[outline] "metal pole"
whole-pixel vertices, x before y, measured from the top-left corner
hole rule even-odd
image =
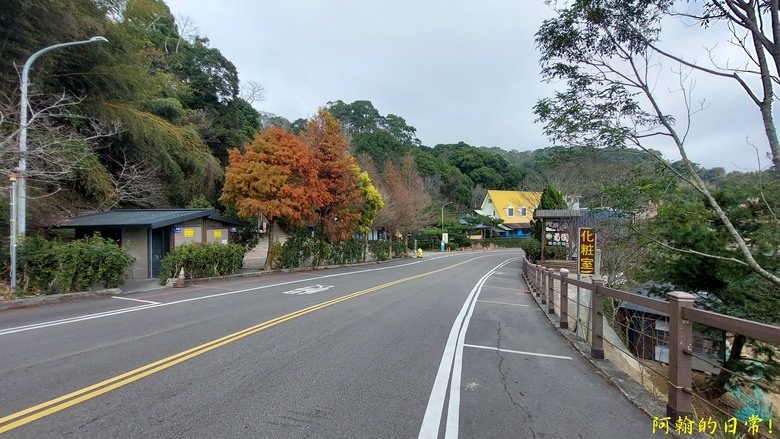
[[[11,225],[10,248],[10,255],[11,259],[10,268],[10,274],[11,290],[14,291],[17,286],[17,257],[16,259],[17,244],[16,239],[18,231],[16,218],[18,213],[16,200],[17,194],[17,186],[16,175],[15,173],[11,175],[11,216],[10,221]]]
[[[19,173],[18,178],[18,216],[17,220],[18,226],[18,238],[24,237],[26,230],[26,164],[28,117],[28,96],[29,72],[34,62],[38,57],[47,52],[52,50],[77,45],[87,44],[95,42],[108,42],[107,39],[101,36],[96,36],[88,40],[56,44],[42,49],[36,52],[30,56],[23,66],[21,82],[20,120],[19,151],[20,156],[18,169]]]
[[[442,235],[441,244],[441,250],[443,253],[444,249],[444,243],[443,239],[444,227],[444,217],[443,219],[444,208],[446,205],[454,203],[451,201],[442,205],[441,210],[441,231]]]

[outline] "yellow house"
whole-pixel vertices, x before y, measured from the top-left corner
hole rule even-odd
[[[480,208],[476,213],[504,221],[493,231],[500,237],[513,238],[530,236],[533,213],[540,203],[542,192],[488,190]]]

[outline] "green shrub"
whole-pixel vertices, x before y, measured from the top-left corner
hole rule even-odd
[[[26,292],[48,294],[50,292],[59,268],[55,247],[55,242],[36,236],[28,236],[18,250],[17,260],[18,267],[23,273],[19,287]]]
[[[336,243],[331,245],[327,260],[327,265],[339,265],[353,263],[358,263],[363,261],[363,242],[361,239],[353,238],[348,239],[348,240]]]
[[[107,288],[117,287],[123,284],[128,270],[132,266],[133,258],[113,241],[96,236],[65,243],[58,241],[51,241],[35,236],[27,237],[18,251],[18,266],[23,272],[21,287],[25,292],[46,294],[64,292],[80,291],[100,283]]]
[[[394,258],[400,258],[406,256],[406,241],[402,240],[391,240],[392,256]]]
[[[471,240],[465,235],[461,233],[455,233],[449,235],[449,242],[455,244],[457,248],[463,247],[467,247],[471,245]]]
[[[375,260],[380,261],[385,261],[390,259],[391,242],[384,240],[377,240],[375,241],[371,241],[369,245],[369,250],[373,256]]]
[[[278,268],[279,262],[281,256],[283,251],[283,246],[280,242],[275,240],[272,245],[269,251],[268,250],[267,258],[271,258],[272,264],[272,268]]]
[[[236,244],[204,243],[196,243],[178,246],[162,259],[160,277],[162,282],[169,278],[177,277],[180,269],[184,267],[185,275],[191,278],[198,278],[228,275],[233,273],[241,267],[243,262],[244,250],[243,246]]]
[[[567,256],[567,247],[545,247],[545,260],[565,260]]]
[[[282,247],[280,253],[276,256],[274,268],[293,268],[307,266],[312,266],[315,262],[315,256],[321,251],[327,252],[327,250],[319,248],[319,240],[313,237],[311,229],[306,227],[302,227],[289,231],[289,236]]]

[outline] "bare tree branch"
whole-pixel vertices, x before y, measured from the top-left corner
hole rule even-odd
[[[264,87],[259,83],[255,81],[242,81],[240,89],[240,97],[251,104],[257,103],[265,101],[266,97],[266,92]]]

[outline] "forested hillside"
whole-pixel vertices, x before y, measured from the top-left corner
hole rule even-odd
[[[222,184],[228,149],[244,145],[260,127],[259,114],[248,101],[240,97],[240,81],[234,65],[199,35],[183,35],[164,2],[153,0],[75,0],[64,2],[49,0],[7,0],[0,16],[0,87],[4,153],[0,165],[6,176],[16,167],[18,157],[14,152],[18,128],[19,68],[34,51],[61,42],[86,40],[99,34],[109,41],[49,51],[35,62],[30,78],[30,115],[28,147],[30,197],[30,207],[46,215],[29,215],[32,227],[80,210],[125,207],[185,206],[200,196],[216,201]]]
[[[73,0],[65,3],[52,0],[6,0],[0,19],[0,89],[2,121],[0,128],[4,154],[0,157],[0,170],[8,176],[18,165],[19,70],[29,55],[42,48],[65,41],[81,41],[100,34],[109,41],[54,50],[38,58],[31,73],[28,159],[30,228],[49,225],[66,216],[83,211],[138,207],[184,207],[196,202],[219,206],[228,150],[243,147],[263,128],[279,127],[300,135],[309,121],[262,112],[262,85],[241,83],[236,67],[202,36],[190,32],[193,23],[178,23],[162,0]],[[347,103],[337,100],[322,104],[338,120],[354,154],[390,202],[377,219],[379,224],[399,224],[410,214],[397,206],[401,199],[418,206],[452,201],[461,213],[479,205],[487,189],[541,190],[548,183],[587,206],[612,206],[618,201],[609,198],[617,185],[656,174],[656,161],[636,150],[556,147],[533,151],[509,151],[458,142],[426,146],[417,138],[416,129],[400,115],[381,113],[368,99]],[[416,213],[406,228],[432,222],[432,213]],[[721,169],[706,171],[711,178],[723,181],[727,173]]]

